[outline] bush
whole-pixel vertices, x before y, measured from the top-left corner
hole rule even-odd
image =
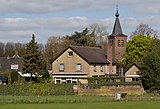
[[[11,72],[11,84],[17,81],[18,81],[18,72],[14,70]]]
[[[24,96],[29,96],[38,95],[42,96],[47,95],[73,95],[74,93],[73,89],[73,85],[71,84],[28,84],[18,85],[12,84],[14,85],[0,85],[0,95],[9,95]]]
[[[102,86],[117,86],[122,85],[120,86],[133,85],[141,85],[141,82],[135,82],[137,81],[133,82],[124,82],[124,77],[91,77],[89,78],[88,79],[88,85],[92,88],[100,88]],[[119,80],[119,82],[115,81],[118,80]],[[113,81],[110,81],[111,80]]]

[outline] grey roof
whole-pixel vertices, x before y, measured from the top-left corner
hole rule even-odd
[[[116,18],[113,30],[112,34],[116,34],[114,35],[119,34],[123,34],[122,31],[119,19],[117,16]]]
[[[61,55],[69,48],[71,49],[82,58],[87,62],[90,64],[110,64],[110,63],[107,59],[107,57],[103,50],[101,48],[97,47],[93,47],[79,46],[70,46],[67,48],[61,53],[52,61],[54,61]]]
[[[22,71],[22,69],[23,59],[19,57],[0,57],[0,72],[7,72],[12,71],[11,66],[12,65],[18,65],[18,67],[17,71]]]
[[[115,16],[116,16],[116,17],[113,29],[111,36],[127,36],[123,34],[121,26],[119,19],[119,15],[118,8],[117,8]]]
[[[106,55],[102,49],[98,47],[91,47],[77,46],[70,46],[70,48],[85,60],[89,63],[92,64],[109,64],[109,60],[108,62],[107,57]]]

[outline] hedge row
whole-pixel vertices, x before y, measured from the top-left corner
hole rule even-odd
[[[71,84],[25,84],[21,85],[0,85],[0,95],[6,95],[21,96],[29,96],[38,95],[42,96],[47,95],[73,95],[74,93],[73,89],[73,85]]]
[[[124,82],[124,77],[114,77],[116,78],[112,77],[90,77],[92,78],[88,78],[88,85],[93,88],[100,88],[102,86],[118,86],[122,85],[120,86],[133,85],[141,85],[141,82],[137,81],[133,82]],[[109,80],[112,79],[114,80],[111,82],[107,81]],[[117,82],[116,80],[121,80]]]

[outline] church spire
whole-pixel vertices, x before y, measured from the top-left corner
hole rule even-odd
[[[119,17],[118,6],[117,4],[116,9],[117,7],[115,16],[118,17]]]
[[[116,12],[115,17],[116,15],[116,18],[113,30],[112,35],[119,35],[124,34],[122,32],[121,25],[119,19],[118,5],[117,4]]]

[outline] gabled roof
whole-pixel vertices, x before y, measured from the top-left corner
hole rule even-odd
[[[92,64],[109,64],[109,61],[108,61],[106,56],[104,52],[101,48],[97,47],[91,47],[77,46],[70,46],[65,50],[57,57],[52,61],[54,61],[62,54],[68,49],[70,48],[72,50],[87,62],[87,63]]]
[[[141,63],[140,62],[136,62],[132,64],[124,73],[126,73],[132,66],[136,66],[140,71],[141,67]]]
[[[11,65],[18,65],[18,67],[17,71],[21,71],[22,69],[23,59],[19,57],[0,57],[0,72],[7,72],[12,70],[11,67]]]
[[[128,37],[124,34],[123,34],[121,26],[119,19],[119,17],[118,8],[117,8],[115,16],[116,16],[116,18],[113,29],[112,34],[109,36],[123,36]]]

